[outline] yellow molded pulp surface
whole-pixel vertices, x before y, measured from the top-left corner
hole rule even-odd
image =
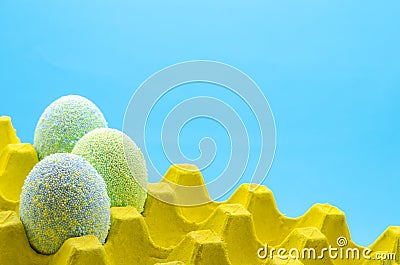
[[[32,168],[38,161],[37,155],[32,145],[23,143],[21,143],[16,135],[16,131],[13,129],[10,117],[0,117],[0,210],[13,210],[17,211],[19,207],[19,199],[24,180]]]
[[[30,246],[18,214],[18,201],[24,179],[37,161],[36,153],[31,145],[20,143],[8,117],[0,117],[0,265],[93,265],[158,264],[170,265],[187,264],[298,264],[352,264],[356,265],[379,264],[398,264],[400,256],[400,227],[390,227],[369,248],[375,252],[396,253],[396,260],[391,261],[331,259],[328,256],[320,260],[304,260],[260,259],[257,255],[258,250],[266,244],[272,247],[290,249],[314,248],[318,251],[328,246],[337,247],[337,237],[345,237],[348,241],[347,247],[358,248],[362,251],[365,247],[357,246],[350,240],[350,235],[343,212],[329,204],[317,204],[301,217],[289,218],[278,212],[272,192],[264,186],[244,184],[237,189],[230,199],[222,203],[212,202],[199,206],[182,207],[169,204],[155,198],[166,198],[178,202],[188,195],[173,189],[168,183],[171,182],[182,185],[198,185],[204,183],[201,174],[195,166],[187,165],[173,165],[160,183],[149,185],[150,193],[158,196],[148,196],[143,214],[139,214],[133,207],[111,208],[111,227],[106,243],[102,246],[94,235],[68,239],[56,254],[48,256],[36,253]],[[197,189],[198,194],[190,194],[190,196],[208,197],[207,189]]]

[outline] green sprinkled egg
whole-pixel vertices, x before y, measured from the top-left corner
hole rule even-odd
[[[83,157],[93,165],[106,182],[108,194],[111,200],[111,206],[117,207],[130,205],[134,207],[142,213],[147,194],[147,171],[145,161],[142,153],[135,143],[125,134],[119,130],[107,128],[102,128],[91,131],[79,140],[73,149],[72,153]]]
[[[44,158],[34,167],[25,180],[20,197],[20,217],[26,231],[31,246],[41,254],[54,254],[68,238],[90,235],[96,235],[100,242],[104,243],[110,227],[110,200],[107,194],[106,185],[102,178],[93,167],[84,158],[71,154],[54,154]]]
[[[36,127],[34,137],[34,146],[38,154],[39,160],[43,159],[45,156],[56,153],[70,153],[78,140],[87,133],[97,128],[103,128],[107,127],[107,123],[103,115],[96,105],[89,100],[81,96],[75,95],[70,95],[68,96],[64,96],[51,103],[45,110],[41,116]]]

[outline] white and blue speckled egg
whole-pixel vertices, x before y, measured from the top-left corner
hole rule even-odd
[[[39,160],[43,159],[45,156],[56,153],[70,153],[78,140],[87,133],[97,128],[103,128],[107,127],[107,123],[103,115],[96,105],[89,100],[81,96],[75,95],[70,95],[68,96],[64,96],[51,103],[45,110],[41,116],[36,127],[34,137],[34,146],[38,154]]]
[[[81,157],[73,154],[60,153],[47,156],[35,166],[25,180],[20,197],[20,217],[26,231],[31,246],[41,254],[53,254],[58,250],[66,239],[87,235],[96,235],[100,242],[104,243],[110,227],[110,200],[107,194],[106,184],[102,178],[88,161]]]

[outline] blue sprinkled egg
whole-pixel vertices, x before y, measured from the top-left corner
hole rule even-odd
[[[38,154],[39,160],[43,159],[45,156],[56,153],[67,153],[71,152],[74,146],[79,139],[87,133],[97,128],[103,128],[107,127],[107,123],[103,115],[96,105],[89,100],[81,96],[75,95],[70,95],[68,96],[64,96],[54,101],[45,109],[38,122],[35,130],[34,139],[34,146]]]
[[[53,254],[58,250],[66,239],[87,235],[96,235],[100,242],[104,243],[110,227],[110,200],[107,194],[106,184],[102,178],[88,161],[81,157],[73,154],[60,154],[48,155],[33,168],[25,180],[20,197],[20,217],[26,231],[31,246],[41,254]]]

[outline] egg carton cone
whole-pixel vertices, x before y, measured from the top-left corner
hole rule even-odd
[[[68,239],[54,255],[43,255],[36,252],[30,245],[18,213],[19,205],[19,196],[25,178],[37,161],[37,154],[30,144],[20,143],[9,117],[0,117],[0,265],[104,265],[161,264],[167,265],[198,264],[212,265],[235,264],[298,265],[302,264],[367,265],[395,265],[400,263],[400,227],[389,227],[369,248],[356,245],[351,239],[344,213],[335,207],[328,204],[315,204],[303,216],[296,218],[289,218],[279,212],[272,192],[266,186],[251,184],[242,184],[226,202],[215,202],[210,199],[200,171],[194,165],[172,165],[159,183],[149,184],[149,194],[142,214],[132,207],[111,207],[111,227],[104,246],[95,236],[90,235]],[[362,253],[369,250],[369,260],[362,255],[349,259],[319,254],[330,247]],[[295,257],[280,257],[265,252],[266,249],[307,250],[308,255]],[[189,197],[207,199],[208,203],[196,206],[178,206]],[[190,194],[178,189],[179,185],[186,186],[201,187],[192,190]],[[315,258],[310,250],[315,250]]]

